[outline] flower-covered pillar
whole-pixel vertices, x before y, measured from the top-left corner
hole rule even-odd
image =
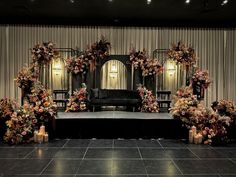
[[[140,67],[136,68],[134,68],[133,77],[133,89],[136,89],[138,84],[142,84],[143,82],[143,80],[142,71]]]
[[[211,82],[209,78],[209,76],[208,71],[204,70],[197,69],[193,75],[191,79],[191,83],[193,90],[193,95],[196,95],[198,100],[200,100],[204,99],[204,94],[205,88],[206,90],[209,86]]]

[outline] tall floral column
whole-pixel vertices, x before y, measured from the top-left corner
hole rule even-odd
[[[204,99],[204,94],[205,88],[206,90],[209,86],[211,82],[209,78],[209,76],[208,71],[198,69],[193,75],[191,80],[191,84],[193,89],[193,94],[196,95],[198,100]]]

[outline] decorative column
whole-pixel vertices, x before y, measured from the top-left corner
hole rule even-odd
[[[82,73],[77,73],[79,74],[72,74],[72,91],[73,91],[80,88],[82,83]]]
[[[153,90],[152,91],[155,96],[155,76],[153,75],[147,75],[149,76],[145,76],[144,79],[144,83],[145,87],[149,90]]]
[[[134,69],[134,74],[133,85],[133,89],[136,90],[137,89],[137,85],[139,84],[143,84],[143,80],[142,71],[140,67],[136,68],[138,69]]]

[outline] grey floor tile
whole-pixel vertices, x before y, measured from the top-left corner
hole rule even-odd
[[[216,151],[217,150],[211,149],[191,149],[191,151],[199,157],[202,158],[224,158],[228,156],[221,153]]]
[[[34,148],[20,148],[16,147],[18,148],[0,148],[0,158],[22,158],[26,156],[28,154],[34,150]]]
[[[137,140],[136,143],[138,147],[161,147],[158,141],[156,140],[150,140],[145,139],[141,140]]]
[[[15,162],[17,162],[13,169],[11,170],[10,174],[40,174],[45,167],[47,166],[50,161],[49,159],[20,159]]]
[[[186,144],[185,142],[184,144],[184,142],[180,140],[168,139],[161,139],[163,140],[159,140],[159,142],[162,146],[163,147],[181,147],[182,148],[187,147]]]
[[[117,159],[128,158],[141,158],[140,154],[139,153],[138,148],[114,148],[113,151],[113,159]]]
[[[65,145],[65,147],[84,147],[84,148],[88,147],[90,143],[90,139],[70,139]]]
[[[166,150],[165,148],[165,152],[168,157],[175,158],[197,158],[197,156],[193,154],[190,150],[186,149],[171,149],[167,148]]]
[[[60,140],[62,139],[53,139],[55,140],[51,140],[47,143],[38,144],[38,147],[62,147],[66,144],[68,140],[64,139]]]
[[[144,163],[148,174],[162,174],[171,175],[180,174],[179,170],[175,167],[174,163],[170,160],[144,160]]]
[[[2,175],[6,175],[10,173],[17,163],[17,160],[15,159],[0,159],[0,176]]]
[[[130,174],[134,175],[132,174],[146,175],[146,172],[144,164],[142,160],[113,160],[112,169],[112,174]]]
[[[222,149],[216,149],[214,150],[223,156],[227,158],[236,158],[236,148],[226,148]]]
[[[86,148],[65,148],[58,150],[54,156],[54,158],[83,158],[84,155],[86,151]]]
[[[110,160],[83,160],[81,163],[77,172],[77,174],[92,174],[90,175],[97,174],[95,175],[99,174],[102,174],[111,175],[112,161]]]
[[[40,177],[75,177],[75,175],[65,175],[61,174],[57,174],[55,175],[40,175]]]
[[[158,158],[169,158],[169,157],[163,148],[139,148],[140,152],[142,156],[142,158],[155,158],[153,159]]]
[[[112,148],[88,148],[87,152],[86,153],[84,158],[103,158],[112,159],[112,152],[113,152]]]
[[[92,147],[98,148],[102,147],[106,147],[110,148],[108,147],[112,148],[113,144],[113,140],[111,139],[97,139],[95,140],[91,140],[90,145],[89,143],[89,147],[93,148]]]
[[[46,158],[53,158],[55,155],[59,150],[59,148],[50,148],[40,147],[38,148],[37,148],[31,153],[26,157],[29,158],[37,158],[41,159]]]
[[[137,147],[136,140],[125,140],[127,139],[123,140],[124,139],[118,140],[119,139],[115,140],[114,141],[114,147]]]
[[[44,175],[47,174],[53,174],[57,175],[66,174],[76,174],[77,169],[78,170],[81,160],[64,159],[54,159],[48,166],[43,173]]]
[[[176,164],[183,174],[218,174],[215,170],[209,167],[208,164],[212,162],[207,162],[204,160],[174,160],[175,164]]]
[[[96,175],[92,174],[94,175],[76,175],[76,177],[113,177],[115,176],[109,175]]]
[[[208,166],[209,166],[216,171],[221,174],[236,174],[236,164],[233,162],[229,160],[224,160],[222,159],[218,160],[220,159],[214,160],[214,159],[212,160],[206,160],[207,164],[208,162]]]

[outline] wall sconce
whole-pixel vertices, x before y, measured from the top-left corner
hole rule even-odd
[[[112,64],[111,69],[109,73],[109,76],[114,79],[115,77],[116,79],[118,74],[117,70],[117,66],[114,64]]]
[[[176,64],[172,61],[170,63],[169,61],[167,67],[167,71],[171,77],[172,76],[174,75],[176,70],[175,67]]]
[[[62,68],[60,60],[56,60],[53,66],[53,70],[56,75],[59,75],[61,72]]]

